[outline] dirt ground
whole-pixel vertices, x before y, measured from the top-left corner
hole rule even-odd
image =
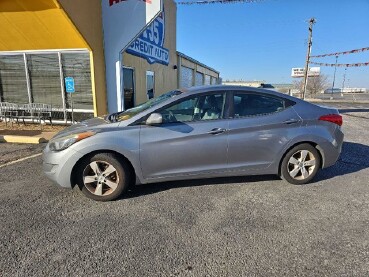
[[[12,123],[8,121],[6,125],[4,121],[0,120],[0,135],[29,135],[36,136],[42,133],[43,132],[58,132],[62,130],[68,126],[66,125],[55,125],[51,126],[50,124],[44,124],[40,125],[39,123],[29,123],[23,124],[23,122],[19,122],[19,125],[15,122]]]

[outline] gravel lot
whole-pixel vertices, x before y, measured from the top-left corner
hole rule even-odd
[[[44,178],[41,168],[41,157],[35,158],[0,168],[0,250],[0,276],[211,276],[369,276],[369,107],[340,107],[344,113],[345,142],[340,160],[336,165],[320,172],[314,183],[303,186],[294,186],[284,182],[273,176],[241,177],[154,184],[135,187],[123,199],[105,204],[86,199],[77,189],[72,191],[59,188]],[[0,144],[0,164],[20,156],[32,155],[42,151],[38,146]]]

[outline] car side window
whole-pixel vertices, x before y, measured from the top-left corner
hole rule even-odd
[[[184,122],[196,121],[211,120],[219,119],[223,117],[225,102],[225,93],[217,93],[214,94],[199,96],[192,97],[168,106],[158,111],[162,115],[163,119],[163,123]]]
[[[279,112],[286,108],[286,101],[281,98],[264,95],[255,94],[249,93],[234,93],[234,110],[235,118],[242,117],[255,116],[269,114]]]

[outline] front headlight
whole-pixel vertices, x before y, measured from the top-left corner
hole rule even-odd
[[[49,145],[49,149],[52,151],[60,151],[66,149],[75,143],[79,141],[94,135],[97,133],[90,131],[86,132],[80,133],[79,134],[75,134],[64,137],[63,137],[50,141]]]

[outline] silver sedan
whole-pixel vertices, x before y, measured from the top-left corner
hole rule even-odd
[[[46,175],[62,187],[73,187],[77,184],[87,197],[101,201],[117,199],[131,185],[166,181],[231,176],[277,174],[291,184],[304,184],[312,180],[319,169],[329,167],[336,162],[340,154],[343,141],[343,134],[341,130],[342,118],[336,109],[321,107],[275,91],[247,87],[225,86],[207,86],[169,92],[136,107],[122,112],[111,114],[103,118],[94,118],[69,127],[56,135],[47,145],[43,154],[43,167]]]

